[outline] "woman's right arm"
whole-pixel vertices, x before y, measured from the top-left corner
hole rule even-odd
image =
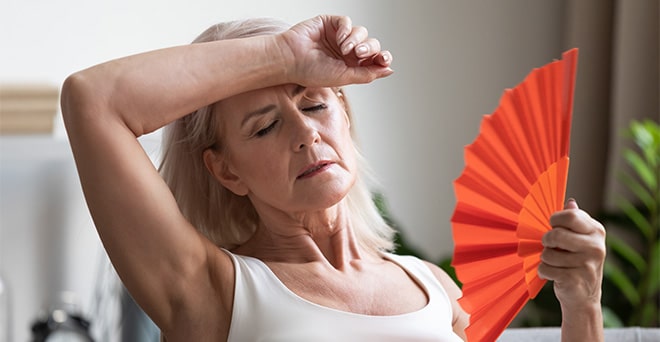
[[[193,320],[191,311],[203,306],[203,297],[218,299],[214,309],[230,313],[233,276],[230,260],[194,229],[182,215],[170,191],[139,144],[137,138],[203,106],[259,83],[272,84],[282,79],[281,70],[275,64],[279,62],[268,50],[272,37],[259,38],[201,44],[159,50],[108,62],[74,74],[65,81],[62,91],[62,111],[85,197],[96,227],[113,264],[127,288],[153,320],[165,331],[184,316]],[[225,294],[218,297],[217,287]]]
[[[165,333],[184,317],[191,320],[204,319],[208,311],[201,313],[204,308],[217,307],[225,313],[230,313],[234,270],[228,257],[200,235],[182,215],[171,193],[136,138],[159,128],[199,108],[230,96],[250,90],[285,83],[309,85],[319,82],[326,86],[338,86],[351,83],[363,83],[390,74],[388,54],[382,53],[374,41],[366,39],[366,31],[353,29],[347,17],[317,17],[298,25],[284,34],[198,44],[159,50],[111,61],[73,74],[65,81],[62,91],[62,112],[88,206],[101,239],[117,271],[132,295]],[[355,49],[362,42],[373,51],[362,57],[355,56]],[[219,290],[221,303],[208,303],[209,298],[216,298]],[[349,52],[337,54],[343,48]]]

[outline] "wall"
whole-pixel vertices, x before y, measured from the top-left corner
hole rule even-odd
[[[465,1],[362,1],[338,0],[330,3],[318,0],[294,1],[254,1],[228,2],[205,0],[192,1],[120,0],[90,1],[4,0],[0,8],[0,46],[4,47],[0,60],[0,83],[39,82],[59,85],[70,72],[110,59],[150,49],[187,43],[208,26],[217,21],[263,15],[279,17],[294,22],[321,13],[343,13],[351,15],[355,23],[367,26],[372,35],[380,39],[383,46],[393,52],[395,75],[372,84],[349,87],[348,94],[357,115],[356,124],[362,148],[380,181],[392,212],[411,242],[417,245],[432,259],[450,255],[452,246],[449,220],[454,206],[452,183],[463,167],[462,148],[474,139],[482,116],[495,108],[505,87],[514,87],[533,68],[560,57],[564,1],[547,0]],[[42,225],[30,219],[34,206],[5,208],[18,193],[9,192],[5,182],[13,182],[5,171],[14,161],[3,160],[2,217],[0,229],[0,268],[20,262],[21,268],[13,267],[8,279],[23,277],[18,272],[33,272],[41,262],[38,249],[53,248]],[[25,340],[25,320],[43,304],[31,299],[31,292],[22,292],[16,300],[24,312],[16,318],[16,340]],[[76,281],[60,282],[45,281],[53,286],[70,286],[93,279],[93,271],[69,259],[68,266],[76,270],[66,274]],[[34,195],[33,200],[42,205],[52,198],[40,184],[50,177],[45,172],[31,175],[35,181],[24,184]],[[34,258],[17,259],[7,247],[15,242],[34,249]],[[69,249],[82,249],[88,257],[98,245],[79,245],[69,241],[62,244]],[[85,210],[77,194],[68,203],[77,215]],[[17,229],[31,229],[33,236],[26,240],[13,240]],[[75,231],[90,232],[89,221],[79,220]],[[91,298],[90,289],[81,289],[83,299]],[[66,191],[76,191],[77,182],[71,181]],[[15,219],[10,223],[4,218],[9,209]],[[55,140],[64,140],[60,124]],[[45,290],[41,288],[29,287],[30,291]],[[74,171],[67,167],[67,178]],[[50,158],[37,154],[35,158]],[[93,237],[83,241],[97,241]]]
[[[68,144],[64,141],[55,142],[49,137],[0,137],[0,271],[8,284],[11,302],[14,338],[8,341],[27,341],[30,325],[37,319],[41,309],[46,309],[54,303],[63,290],[77,294],[76,302],[89,309],[96,284],[95,280],[102,250],[88,214],[84,211],[85,206]]]

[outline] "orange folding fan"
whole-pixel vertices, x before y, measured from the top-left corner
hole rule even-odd
[[[458,302],[471,317],[466,333],[469,341],[495,341],[530,298],[534,298],[546,282],[537,276],[537,267],[540,262],[541,236],[550,229],[549,220],[551,214],[563,208],[568,169],[569,140],[577,55],[577,48],[563,53],[563,59],[533,70],[518,86],[505,91],[496,110],[483,118],[478,136],[464,151],[465,168],[454,184],[457,202],[451,221],[455,247],[452,264],[463,287],[463,295]]]

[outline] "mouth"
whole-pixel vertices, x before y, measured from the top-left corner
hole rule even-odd
[[[303,172],[300,173],[297,177],[297,179],[302,179],[311,177],[325,170],[334,163],[327,161],[322,161],[317,163],[316,163],[309,166],[305,168]]]

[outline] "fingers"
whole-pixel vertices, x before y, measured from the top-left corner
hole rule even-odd
[[[355,48],[355,53],[358,58],[366,58],[371,56],[375,52],[380,52],[381,48],[380,43],[377,39],[369,38],[364,41],[358,44]]]
[[[550,225],[554,228],[542,236],[542,245],[548,249],[559,249],[567,252],[582,253],[588,253],[592,254],[596,257],[600,257],[601,252],[604,253],[605,247],[605,230],[602,224],[589,216],[586,212],[579,210],[574,200],[569,200],[565,209],[552,215],[550,219]]]
[[[538,268],[538,276],[542,279],[550,280],[554,282],[555,293],[558,299],[563,305],[574,306],[579,306],[586,302],[599,302],[601,292],[602,278],[602,266],[594,263],[590,263],[578,268],[565,268],[553,267],[541,262]]]
[[[344,41],[340,43],[340,49],[343,55],[347,55],[355,49],[359,44],[362,48],[366,46],[363,44],[368,37],[368,31],[365,27],[357,26],[358,27],[353,27],[350,33]],[[357,56],[359,54],[355,51]]]
[[[604,238],[604,236],[597,232],[593,234],[582,234],[560,227],[559,228],[555,228],[545,234],[542,238],[542,243],[545,248],[560,249],[569,252],[579,252],[591,249],[596,249],[602,247]]]
[[[565,208],[563,209],[579,209],[579,208],[575,199],[571,198],[569,198],[565,205]]]
[[[390,52],[388,51],[382,51],[382,52],[375,56],[373,59],[374,64],[376,64],[381,66],[388,67],[391,65],[392,61],[392,56]]]
[[[339,16],[321,15],[298,24],[282,34],[287,45],[290,50],[292,72],[288,73],[291,83],[303,84],[307,86],[340,86],[350,84],[368,83],[376,79],[388,76],[393,73],[390,67],[393,58],[389,51],[383,51],[380,43],[377,39],[370,37],[367,29],[362,26],[354,26],[350,18]]]
[[[337,16],[332,18],[335,19],[331,21],[334,29],[336,30],[336,34],[337,44],[339,47],[343,43],[352,31],[352,22],[350,17],[344,16]]]
[[[393,57],[389,51],[382,51],[380,42],[377,39],[369,37],[368,30],[362,26],[356,26],[351,28],[350,29],[350,33],[343,39],[345,33],[339,34],[338,32],[338,42],[342,56],[353,55],[358,61],[358,65],[363,66],[369,66],[373,65],[377,66],[386,67],[390,66]],[[348,26],[343,29],[348,30]]]
[[[551,217],[550,222],[553,228],[543,236],[542,243],[545,248],[541,254],[541,262],[538,268],[539,277],[554,281],[556,293],[560,301],[569,299],[592,298],[599,288],[606,251],[605,244],[605,232],[604,227],[585,212],[579,209],[574,200],[569,200],[564,209],[556,213]]]
[[[571,252],[559,249],[545,248],[541,255],[541,262],[538,267],[537,273],[540,278],[554,281],[555,292],[561,303],[572,303],[576,304],[584,300],[591,300],[598,297],[599,291],[601,284],[605,252],[604,248],[588,248],[579,252]]]
[[[600,262],[605,258],[605,248],[602,242],[589,236],[571,236],[571,243],[563,244],[563,248],[551,247],[546,247],[541,254],[541,261],[549,266],[567,268],[579,267],[591,261]]]
[[[362,26],[353,26],[350,17],[342,16],[334,16],[331,21],[333,28],[336,32],[336,36],[337,44],[340,48],[342,54],[347,55],[353,51],[358,58],[365,58],[370,57],[380,52],[380,45],[379,41],[373,38],[369,38],[368,30]]]
[[[392,54],[388,51],[381,51],[380,42],[376,39],[370,38],[356,46],[355,51],[357,58],[361,59],[359,63],[361,66],[365,66],[374,65],[386,67],[390,66],[392,59]]]
[[[579,209],[574,200],[569,200],[564,210],[558,211],[550,217],[550,224],[553,228],[562,227],[573,231],[577,233],[585,234],[589,234],[601,231],[604,234],[604,229],[602,224],[592,218],[585,212]]]
[[[545,248],[541,255],[541,260],[545,265],[553,267],[564,268],[574,268],[582,266],[587,259],[584,253],[574,253],[568,252],[564,250],[551,248]]]

